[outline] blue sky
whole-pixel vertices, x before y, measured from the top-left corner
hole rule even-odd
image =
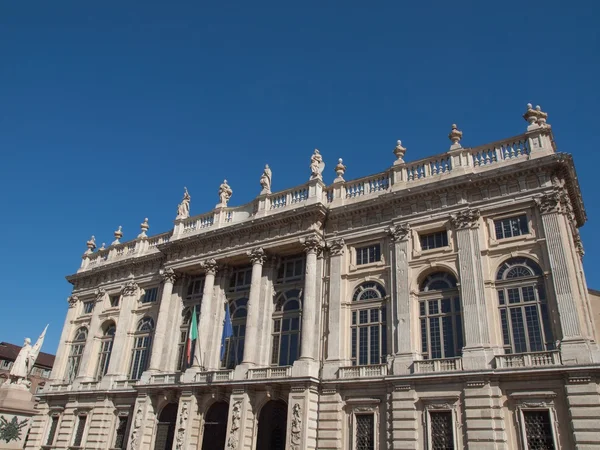
[[[595,2],[354,2],[53,2],[12,2],[0,4],[0,213],[0,271],[1,293],[0,340],[21,343],[24,336],[34,337],[50,322],[45,352],[56,351],[71,288],[63,277],[77,270],[88,236],[95,234],[98,242],[112,242],[112,232],[121,224],[127,240],[137,236],[142,219],[149,216],[152,234],[170,229],[185,185],[192,195],[191,214],[208,211],[218,202],[218,184],[226,177],[234,192],[230,205],[245,204],[260,192],[258,181],[265,162],[272,167],[274,191],[306,182],[311,151],[319,147],[326,163],[326,182],[331,182],[337,157],[347,164],[346,180],[380,171],[392,165],[395,140],[403,139],[409,161],[448,150],[450,125],[456,122],[464,133],[462,145],[473,146],[522,133],[527,125],[521,117],[528,102],[539,104],[548,112],[559,150],[574,155],[590,222],[581,230],[586,248],[585,265],[590,286],[600,288],[593,271],[600,269],[600,241],[592,239],[600,221],[597,142],[600,66],[599,32],[600,6]]]

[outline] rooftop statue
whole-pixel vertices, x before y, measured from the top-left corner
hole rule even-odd
[[[31,338],[26,338],[23,346],[14,362],[10,371],[11,383],[14,384],[27,386],[28,382],[27,378],[30,374],[41,349],[45,336],[48,325],[47,325],[33,347],[31,345]]]
[[[271,192],[272,173],[270,168],[268,164],[266,164],[262,175],[261,174],[260,182],[262,189],[261,194],[270,194]]]
[[[184,187],[184,194],[183,198],[181,202],[178,206],[176,219],[185,219],[189,217],[190,213],[190,204],[191,196],[190,196],[186,187]]]
[[[325,165],[323,161],[322,157],[318,149],[315,149],[313,154],[311,157],[311,162],[310,167],[311,171],[311,175],[310,179],[322,179],[322,173],[324,169]]]
[[[233,192],[232,191],[231,187],[227,184],[227,180],[225,179],[223,183],[220,185],[219,190],[220,203],[216,206],[221,207],[227,206],[227,204],[231,197]]]

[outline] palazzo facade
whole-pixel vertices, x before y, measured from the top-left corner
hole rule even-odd
[[[111,246],[98,249],[92,237],[76,274],[67,277],[73,288],[52,375],[42,393],[26,449],[41,449],[218,450],[391,449],[600,449],[600,361],[593,312],[582,265],[583,249],[578,229],[587,219],[571,155],[557,152],[546,113],[528,104],[525,134],[470,149],[461,145],[462,132],[453,125],[448,152],[413,162],[404,161],[406,150],[398,141],[393,165],[382,173],[346,182],[342,159],[335,168],[337,177],[330,186],[322,181],[323,164],[318,150],[313,156],[307,184],[271,194],[271,173],[267,166],[261,179],[262,193],[246,206],[228,207],[231,189],[224,181],[218,206],[208,213],[189,216],[190,199],[187,190],[172,231],[149,237],[146,218],[136,239],[123,242],[120,227]],[[187,368],[185,346],[195,310],[197,315],[198,337],[195,363]],[[227,308],[231,319],[232,335],[221,344]]]

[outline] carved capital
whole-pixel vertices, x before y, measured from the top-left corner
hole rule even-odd
[[[391,240],[395,242],[399,242],[407,240],[409,236],[410,232],[410,225],[406,223],[403,224],[393,225],[384,230],[390,235]]]
[[[74,308],[79,300],[78,296],[73,294],[67,298],[67,300],[69,304],[69,308]]]
[[[173,284],[177,278],[177,275],[172,268],[167,268],[163,270],[161,270],[160,274],[162,277],[164,282]]]
[[[566,208],[568,204],[566,192],[562,189],[557,189],[550,193],[545,194],[535,199],[535,202],[539,209],[542,214],[559,213],[566,211]]]
[[[480,211],[477,209],[466,209],[450,216],[450,220],[452,227],[458,230],[463,229],[477,228],[480,215]]]
[[[312,235],[300,240],[301,244],[302,244],[306,253],[309,254],[313,253],[316,254],[320,253],[323,247],[322,239],[315,235]]]
[[[583,259],[585,252],[581,237],[579,232],[576,228],[576,230],[573,237],[576,250],[580,258]]]
[[[138,287],[137,283],[133,281],[129,281],[128,283],[122,286],[121,290],[121,294],[124,296],[134,296],[138,289]]]
[[[262,247],[259,247],[252,250],[247,251],[247,255],[248,255],[253,265],[254,264],[260,264],[260,265],[264,264],[264,263],[266,259],[266,254]]]
[[[327,248],[329,249],[331,256],[339,256],[344,254],[345,248],[345,244],[344,239],[340,238],[337,238],[327,243]]]
[[[100,302],[103,301],[106,295],[106,290],[102,288],[98,288],[95,290],[96,302]]]
[[[201,263],[201,267],[205,270],[206,274],[216,275],[216,274],[218,270],[218,264],[215,259],[211,258],[206,260]]]

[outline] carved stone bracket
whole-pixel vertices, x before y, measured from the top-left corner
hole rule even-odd
[[[128,282],[121,288],[121,292],[123,296],[134,296],[138,289],[138,287],[137,283],[132,280]]]
[[[69,308],[74,308],[79,300],[79,297],[76,295],[72,295],[68,297],[67,300],[69,304]]]
[[[215,259],[211,258],[206,260],[201,263],[201,267],[204,269],[207,274],[211,274],[214,275],[217,273],[218,269],[218,264]]]
[[[292,408],[291,436],[290,439],[290,450],[300,450],[301,446],[302,434],[302,420],[301,416],[302,410],[300,403],[295,403]]]
[[[260,264],[260,265],[264,264],[264,263],[266,259],[266,254],[262,247],[259,247],[252,250],[247,251],[247,255],[248,255],[253,265],[254,264]]]
[[[331,256],[340,256],[344,254],[345,247],[345,243],[343,238],[337,238],[327,243],[327,248],[330,250]]]
[[[100,302],[103,301],[106,295],[106,290],[102,288],[97,288],[95,291],[95,296],[96,302]]]
[[[409,236],[410,232],[410,225],[406,223],[403,224],[393,225],[384,230],[390,235],[391,240],[395,242],[399,242],[407,240]]]
[[[300,241],[304,248],[307,253],[320,253],[323,247],[323,242],[317,235],[312,235],[305,238]]]
[[[457,229],[465,229],[476,228],[478,225],[480,216],[481,216],[479,209],[466,209],[450,216],[450,221],[453,228]]]
[[[162,277],[164,282],[168,282],[173,284],[177,278],[177,275],[172,268],[167,268],[163,270],[160,273]]]
[[[534,199],[537,206],[542,214],[559,213],[565,213],[569,211],[570,207],[568,195],[564,188],[557,188],[552,192],[548,193]]]

